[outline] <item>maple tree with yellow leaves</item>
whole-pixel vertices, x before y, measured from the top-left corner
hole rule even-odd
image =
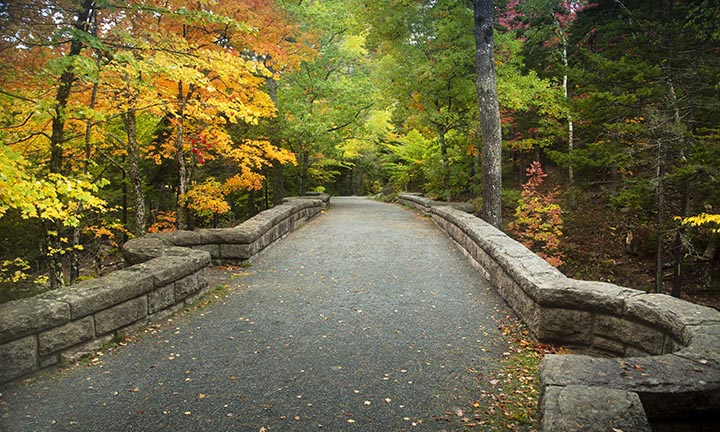
[[[147,185],[140,170],[147,159],[159,164],[175,163],[175,176],[176,226],[187,227],[188,208],[203,216],[208,210],[221,213],[230,207],[188,199],[196,168],[210,161],[225,167],[224,178],[233,191],[261,189],[266,166],[296,162],[293,152],[272,145],[267,137],[231,136],[227,127],[234,123],[250,127],[276,115],[275,105],[265,89],[266,80],[277,77],[278,71],[291,70],[314,52],[290,17],[272,0],[247,0],[238,2],[129,0],[110,5],[103,2],[56,0],[41,3],[22,0],[3,7],[4,38],[0,46],[0,93],[2,156],[0,175],[0,218],[7,214],[34,223],[43,234],[42,246],[51,269],[50,279],[52,287],[64,285],[63,267],[78,266],[74,251],[78,249],[83,225],[90,225],[97,214],[112,212],[100,190],[120,174],[123,182],[129,179],[130,190],[121,192],[133,202],[135,235],[146,232]],[[195,183],[211,190],[214,180],[201,180]]]

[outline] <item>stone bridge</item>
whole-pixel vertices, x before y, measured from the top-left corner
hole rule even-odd
[[[256,324],[248,318],[232,316],[232,329],[242,324],[243,330],[227,334],[229,318],[208,325],[215,329],[201,338],[203,356],[226,359],[206,369],[220,371],[234,355],[245,360],[238,373],[205,388],[194,388],[193,397],[203,400],[230,394],[222,389],[239,381],[253,390],[246,398],[262,408],[242,418],[247,429],[307,430],[356,428],[362,430],[448,429],[447,424],[434,428],[421,411],[447,408],[453,398],[471,398],[478,382],[466,381],[457,369],[478,369],[498,362],[486,353],[498,352],[491,334],[482,349],[467,342],[494,325],[488,317],[504,307],[498,293],[538,340],[572,347],[577,354],[545,356],[541,368],[540,430],[549,431],[599,430],[608,431],[710,430],[720,424],[720,312],[672,298],[608,284],[569,279],[511,238],[461,209],[406,193],[398,201],[433,219],[476,270],[464,270],[422,224],[394,207],[359,199],[340,199],[321,220],[337,213],[353,226],[315,223],[303,232],[306,243],[269,267],[259,267],[252,283],[265,288],[274,286],[273,296],[254,302],[252,312],[278,305],[265,330],[244,327]],[[330,203],[326,194],[289,200],[233,228],[150,235],[128,242],[123,250],[130,267],[70,289],[0,305],[0,382],[9,382],[0,391],[0,430],[128,430],[190,429],[205,430],[241,426],[227,403],[202,419],[178,406],[192,403],[181,388],[165,393],[156,389],[145,400],[148,412],[155,409],[151,423],[141,412],[116,412],[118,419],[79,420],[84,411],[97,410],[100,394],[113,393],[101,406],[114,406],[120,397],[144,392],[142,383],[119,390],[109,384],[83,387],[85,381],[99,382],[110,377],[99,372],[82,380],[82,371],[69,378],[40,376],[23,385],[18,378],[36,377],[41,369],[74,361],[125,334],[164,320],[198,299],[208,289],[211,264],[244,263],[321,212]],[[328,377],[308,367],[281,379],[276,390],[261,387],[281,377],[295,356],[317,359],[315,339],[336,342],[317,347],[325,361],[317,369],[330,369]],[[125,374],[143,383],[155,370],[145,370],[154,346],[139,347],[138,359]],[[310,338],[301,349],[267,357],[258,365],[253,358],[279,346],[291,350],[302,338]],[[94,400],[58,403],[64,392],[88,393],[88,388],[99,394]],[[187,387],[199,382],[191,373],[204,360],[195,356],[183,372]],[[249,354],[223,351],[245,337]],[[341,287],[334,291],[318,290],[293,303],[311,285]],[[152,408],[162,399],[180,399],[173,408]],[[276,394],[302,382],[289,399]],[[50,412],[40,415],[34,399],[41,398]],[[335,323],[339,336],[321,328],[324,322]],[[291,262],[311,254],[322,263]],[[303,414],[272,414],[282,406]],[[185,353],[165,353],[177,364]],[[296,266],[293,275],[284,275],[282,266]],[[120,352],[118,365],[132,361]],[[306,272],[314,277],[298,287]],[[379,383],[364,383],[370,373]],[[266,377],[253,384],[253,373]],[[160,389],[173,379],[163,376]],[[273,326],[283,327],[282,333],[271,333]],[[139,402],[125,401],[122,410]],[[168,333],[164,342],[177,344]],[[352,396],[363,397],[354,406]],[[69,407],[77,412],[60,414]],[[188,318],[188,328],[197,322]]]

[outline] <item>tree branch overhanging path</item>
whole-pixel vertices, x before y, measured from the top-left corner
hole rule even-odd
[[[352,426],[365,430],[404,430],[416,425],[437,429],[461,427],[447,422],[445,412],[467,410],[483,390],[491,391],[490,379],[508,346],[497,323],[512,315],[497,294],[480,277],[452,243],[427,219],[397,206],[354,198],[334,198],[331,208],[260,255],[251,267],[218,274],[233,287],[226,298],[162,324],[135,342],[102,356],[98,364],[81,366],[10,389],[1,389],[5,399],[0,401],[0,427],[4,430],[44,430],[73,426],[86,430],[185,430],[196,427],[218,430],[317,430],[340,430]]]

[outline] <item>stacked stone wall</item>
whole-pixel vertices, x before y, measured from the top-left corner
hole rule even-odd
[[[545,431],[612,430],[638,431],[668,428],[720,427],[720,312],[665,295],[648,293],[607,283],[575,280],[567,277],[519,243],[475,216],[415,195],[402,194],[398,201],[430,216],[465,253],[484,277],[496,288],[537,340],[574,347],[579,354],[546,356],[541,365],[540,429]]]
[[[130,266],[96,279],[84,281],[64,289],[51,291],[32,298],[13,301],[0,305],[0,384],[55,365],[73,362],[125,334],[148,324],[162,319],[194,302],[208,287],[206,272],[212,262],[241,262],[251,258],[270,244],[297,228],[329,204],[329,195],[294,198],[263,212],[234,228],[176,232],[152,234],[128,241],[124,246],[123,253]]]

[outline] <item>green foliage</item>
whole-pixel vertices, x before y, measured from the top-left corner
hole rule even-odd
[[[520,189],[505,187],[502,192],[502,202],[503,208],[512,208],[513,210],[517,207],[519,202],[522,198],[522,193]]]
[[[383,168],[389,176],[389,183],[395,190],[404,191],[419,191],[425,182],[425,169],[424,171],[426,153],[429,146],[429,142],[417,129],[412,129],[406,135],[395,137],[395,142],[386,142],[384,146],[387,152],[383,157]]]
[[[652,205],[654,201],[654,190],[652,186],[649,182],[640,180],[640,181],[626,183],[626,187],[621,190],[610,198],[610,203],[615,209],[629,208],[634,210],[641,214],[652,209]]]

